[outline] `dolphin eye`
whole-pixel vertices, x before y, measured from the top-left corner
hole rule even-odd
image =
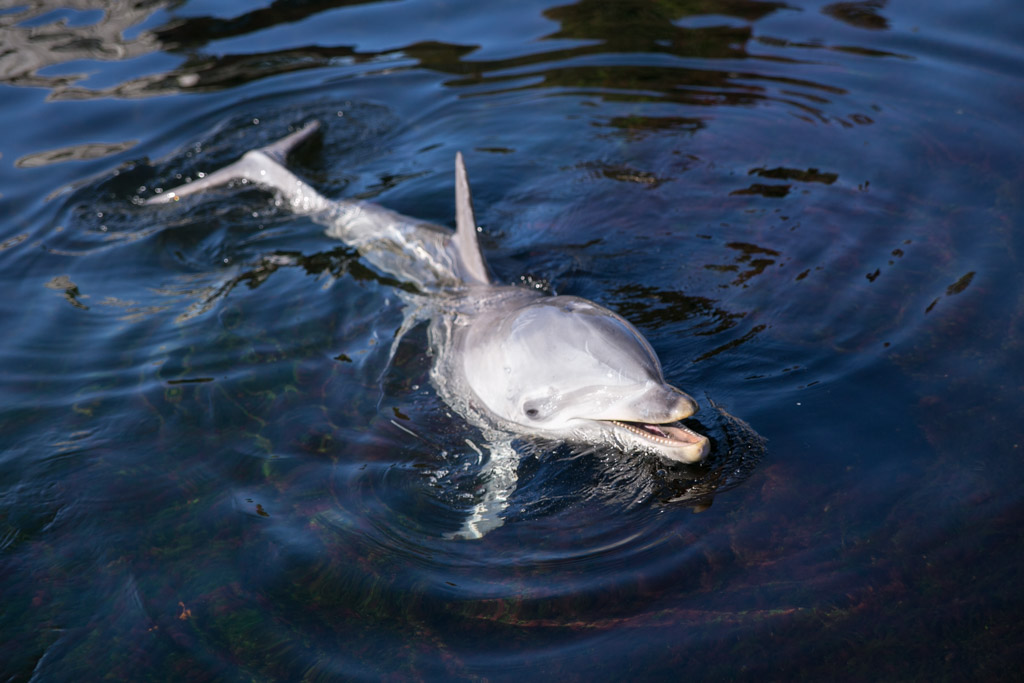
[[[524,415],[531,420],[540,421],[551,419],[553,415],[557,414],[560,407],[558,403],[556,395],[546,395],[528,399],[524,401],[521,408]]]
[[[525,415],[531,419],[539,419],[541,416],[540,402],[536,400],[532,400],[524,403],[522,408]]]

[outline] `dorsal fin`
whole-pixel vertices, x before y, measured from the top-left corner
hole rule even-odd
[[[457,152],[455,162],[456,233],[453,239],[460,262],[465,271],[462,275],[469,282],[488,284],[490,280],[478,242],[476,225],[467,173],[461,152]]]

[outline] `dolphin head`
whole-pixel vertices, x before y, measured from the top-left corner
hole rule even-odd
[[[610,443],[627,450],[645,450],[675,461],[690,463],[702,461],[709,448],[709,439],[675,423],[693,414],[698,406],[692,398],[664,381],[659,361],[650,345],[633,326],[615,313],[584,299],[569,296],[534,297],[500,312],[482,316],[467,331],[462,357],[464,378],[475,395],[504,426],[517,432],[582,443]]]

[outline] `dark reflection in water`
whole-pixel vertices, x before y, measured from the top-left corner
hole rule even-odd
[[[26,17],[45,13],[39,6],[8,17],[4,31],[29,52],[13,60],[3,75],[14,83],[48,86],[56,99],[154,96],[173,92],[218,90],[285,73],[341,65],[376,63],[386,69],[419,67],[461,76],[449,86],[487,85],[490,95],[522,88],[554,88],[569,94],[595,93],[608,100],[662,101],[701,106],[749,106],[763,100],[774,100],[796,109],[809,120],[832,121],[822,105],[847,92],[844,88],[762,71],[710,69],[695,60],[745,60],[752,56],[746,47],[752,36],[752,23],[775,12],[793,10],[780,2],[728,2],[714,12],[746,22],[745,26],[680,27],[682,18],[703,14],[688,2],[653,4],[640,1],[611,2],[592,0],[545,10],[543,14],[563,27],[545,38],[562,43],[563,38],[583,44],[502,60],[472,60],[476,45],[424,41],[381,52],[360,50],[355,46],[310,44],[290,49],[241,54],[204,54],[203,49],[220,40],[249,36],[282,24],[315,20],[316,15],[342,7],[377,3],[361,2],[276,3],[229,19],[205,16],[175,20],[166,26],[140,31],[137,38],[125,41],[125,34],[164,6],[160,3],[111,7],[97,23],[81,27],[66,26],[61,20],[45,29],[26,25]],[[80,59],[137,57],[158,50],[187,55],[185,62],[172,70],[93,89],[74,86],[77,76],[39,77],[38,69]],[[678,126],[679,117],[642,117],[609,121],[627,129]],[[842,3],[829,7],[845,21],[863,3]],[[870,114],[856,113],[838,120],[845,125],[871,123]],[[645,56],[641,62],[627,65],[623,56],[631,53]],[[758,54],[758,59],[785,63],[793,60]],[[700,119],[688,119],[687,125],[700,125]],[[675,61],[658,62],[661,54]],[[875,4],[865,3],[867,14]]]
[[[826,14],[855,27],[872,30],[884,30],[889,28],[889,22],[880,12],[886,5],[885,0],[866,0],[858,2],[842,2],[830,4],[824,7],[822,11]]]
[[[157,679],[236,680],[471,679],[648,679],[1009,680],[1018,673],[1021,539],[1021,224],[1019,15],[1006,7],[858,2],[369,2],[26,2],[0,10],[0,325],[0,663],[9,680]],[[475,542],[451,540],[483,493],[487,443],[430,389],[426,329],[416,326],[392,349],[408,285],[387,277],[258,190],[234,189],[158,214],[140,200],[220,166],[313,117],[325,123],[323,145],[294,157],[292,167],[327,195],[368,198],[411,215],[451,225],[451,160],[456,148],[467,154],[484,245],[500,281],[597,300],[635,322],[659,353],[668,379],[695,394],[702,406],[689,425],[712,436],[713,456],[699,467],[525,440],[504,525]]]
[[[266,7],[242,13],[232,18],[223,18],[211,16],[200,16],[177,20],[155,30],[154,34],[166,49],[193,50],[217,40],[247,35],[283,24],[299,22],[326,11],[344,7],[377,4],[382,0],[332,0],[328,2],[276,0]]]

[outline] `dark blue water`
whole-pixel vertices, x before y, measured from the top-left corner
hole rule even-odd
[[[5,681],[125,680],[636,679],[994,680],[1019,675],[1024,464],[1022,325],[1024,17],[1011,2],[611,2],[78,2],[37,1],[0,8],[0,667]],[[481,495],[481,435],[440,400],[429,383],[425,328],[414,329],[387,358],[403,316],[400,284],[252,188],[166,209],[140,204],[156,191],[213,169],[315,117],[326,126],[322,143],[293,160],[293,169],[329,196],[361,196],[422,219],[453,226],[452,160],[457,149],[467,157],[484,248],[499,280],[587,297],[623,314],[641,329],[661,357],[667,379],[701,400],[696,424],[715,439],[704,468],[678,468],[645,456],[519,442],[518,484],[499,527],[475,542],[449,538]]]

